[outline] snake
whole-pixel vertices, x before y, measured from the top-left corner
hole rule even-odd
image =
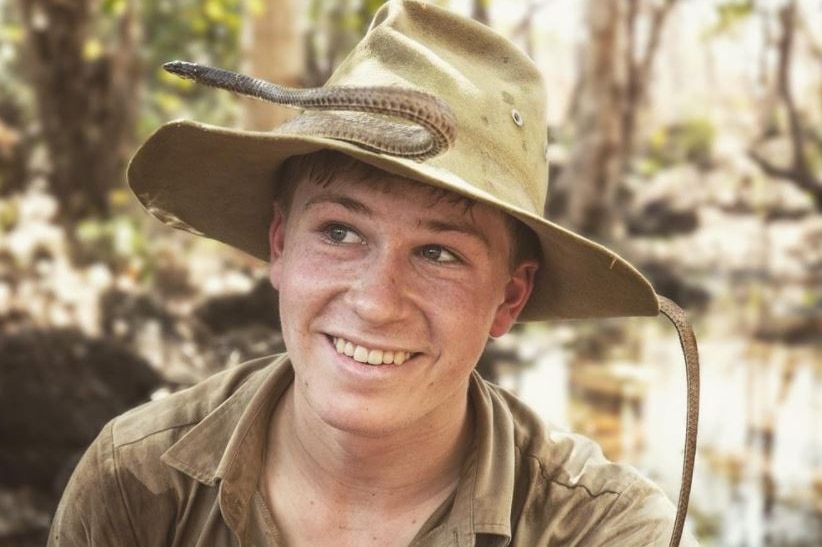
[[[312,88],[291,88],[228,70],[185,61],[172,61],[162,65],[165,70],[180,77],[203,85],[226,90],[261,100],[286,106],[310,110],[337,111],[331,120],[326,117],[299,116],[278,127],[278,131],[323,136],[355,143],[373,151],[422,161],[443,153],[451,147],[456,139],[457,123],[454,113],[446,103],[434,95],[414,89],[390,86],[357,87],[353,86],[328,86]]]
[[[347,86],[327,86],[316,88],[290,88],[224,69],[183,61],[171,61],[162,65],[166,71],[197,83],[286,106],[311,110],[336,111],[333,119],[305,116],[299,116],[279,126],[278,131],[329,137],[355,143],[373,151],[422,161],[447,151],[456,139],[457,123],[454,113],[442,100],[431,94],[414,89],[386,86],[361,87]],[[685,360],[687,383],[686,430],[681,483],[674,524],[669,547],[677,547],[680,543],[688,507],[696,453],[699,405],[699,358],[695,335],[682,308],[666,297],[657,294],[660,313],[668,318],[676,329]]]

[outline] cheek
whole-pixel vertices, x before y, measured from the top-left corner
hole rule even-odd
[[[314,252],[298,241],[285,249],[279,273],[272,268],[272,277],[278,276],[281,306],[287,306],[286,313],[295,316],[319,313],[320,309],[343,290],[347,277],[338,264],[334,264],[320,253]]]
[[[492,276],[484,277],[476,276],[469,281],[456,284],[443,293],[444,303],[443,307],[446,317],[450,317],[459,324],[475,326],[479,324],[486,324],[490,325],[496,309],[503,298],[503,288],[493,282]]]
[[[487,342],[495,314],[498,289],[489,286],[475,287],[467,291],[464,286],[457,287],[441,292],[437,302],[431,304],[431,309],[436,309],[436,313],[428,315],[436,326],[433,330],[440,336],[440,343],[443,348],[451,348],[455,361],[452,366],[456,369],[464,367],[466,362],[472,367],[483,351]],[[465,371],[455,371],[458,376]]]

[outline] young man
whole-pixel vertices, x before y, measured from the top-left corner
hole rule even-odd
[[[282,329],[288,353],[235,367],[183,392],[133,410],[108,424],[77,467],[54,521],[49,545],[173,545],[416,546],[667,545],[674,522],[673,507],[660,490],[633,470],[607,461],[592,441],[548,428],[517,399],[472,372],[489,336],[501,336],[519,319],[658,314],[659,302],[647,281],[620,257],[541,218],[547,191],[543,88],[536,69],[519,51],[484,27],[422,2],[397,0],[383,6],[364,39],[319,94],[297,97],[244,77],[184,63],[173,63],[168,69],[208,84],[333,112],[306,112],[271,133],[249,133],[177,121],[158,130],[135,156],[128,175],[134,192],[154,215],[172,225],[222,240],[270,262],[270,281],[279,292]]]

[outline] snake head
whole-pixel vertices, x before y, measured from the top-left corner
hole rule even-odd
[[[199,64],[185,61],[176,60],[163,64],[163,69],[184,79],[196,80],[198,75],[202,72],[205,67]]]

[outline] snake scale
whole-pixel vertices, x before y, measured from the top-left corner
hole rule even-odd
[[[273,103],[299,108],[337,111],[332,119],[301,116],[279,127],[280,131],[334,138],[355,143],[375,151],[420,161],[440,154],[451,147],[456,137],[457,121],[451,109],[437,97],[421,91],[395,87],[330,87],[298,89],[284,87],[262,80],[226,70],[183,61],[172,61],[164,65],[164,69],[181,77],[209,86],[224,89]],[[672,322],[677,331],[685,360],[687,379],[686,433],[681,484],[675,520],[669,547],[676,547],[680,543],[689,501],[696,450],[699,406],[699,360],[695,336],[683,310],[669,299],[658,295],[659,311]],[[389,119],[398,117],[402,122]]]
[[[422,160],[441,154],[452,145],[456,137],[457,122],[452,110],[440,99],[430,94],[412,89],[386,86],[364,87],[328,87],[297,89],[280,86],[266,81],[223,69],[182,61],[173,61],[162,65],[168,72],[204,85],[223,89],[281,105],[312,110],[341,111],[333,119],[319,119],[308,116],[298,117],[278,128],[289,132],[333,138],[356,143],[369,149],[388,154]],[[373,114],[405,120],[411,124],[373,116]],[[352,113],[367,113],[359,116]]]

